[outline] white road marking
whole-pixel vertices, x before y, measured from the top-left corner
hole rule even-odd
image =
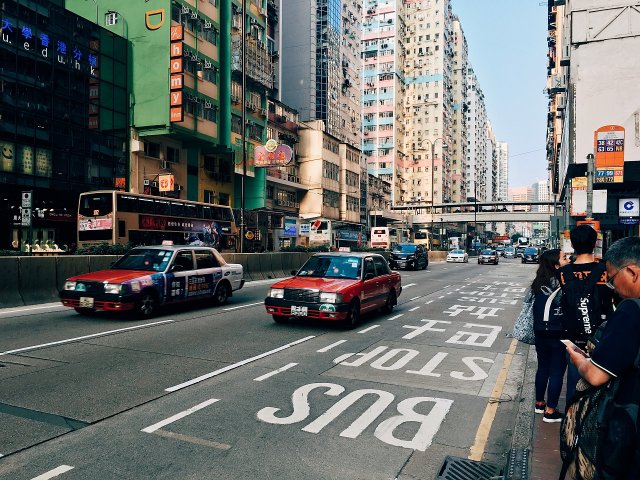
[[[447,292],[447,295],[450,295],[455,292]]]
[[[403,316],[405,314],[399,314],[397,315],[396,315],[388,319],[389,320],[394,320]]]
[[[275,349],[241,361],[201,376],[178,385],[167,388],[165,391],[169,392],[173,392],[195,384],[218,375],[234,369],[283,350],[295,345],[299,344],[314,338],[316,336],[308,336],[298,340],[284,345]]]
[[[163,321],[153,322],[141,325],[119,329],[107,331],[89,335],[42,344],[3,352],[0,352],[0,356],[18,353],[51,346],[74,342],[97,337],[120,333],[137,329],[174,322],[174,320],[165,320]]]
[[[442,288],[445,289],[451,287],[451,285],[447,285]]]
[[[214,403],[220,400],[212,398],[186,410],[170,417],[157,423],[143,429],[140,431],[147,433],[152,433],[157,430],[180,419],[185,417]]]
[[[379,325],[373,325],[373,326],[366,328],[358,332],[359,333],[365,333],[379,327]]]
[[[258,305],[262,305],[265,303],[263,302],[256,302],[258,303],[246,304],[233,307],[226,308],[222,309],[225,311],[229,311],[244,308]]]
[[[444,294],[443,296],[439,296],[438,299],[440,299],[444,298]]]
[[[430,300],[426,302],[425,301],[425,305],[431,304],[434,300]]]
[[[420,308],[420,306],[417,306],[408,310],[410,312],[412,312]]]
[[[418,299],[422,297],[420,294],[419,296],[417,296],[412,298],[411,297],[409,301],[412,301]]]
[[[49,303],[31,306],[0,309],[0,315],[11,315],[15,313],[26,312],[38,310],[49,309],[53,309],[56,307],[60,307],[55,310],[64,311],[68,310],[68,307],[64,307],[60,302],[52,302],[54,303]]]
[[[412,286],[414,286],[417,284],[415,283],[410,283],[406,285],[402,288],[408,288]]]
[[[299,364],[295,363],[290,363],[276,370],[267,373],[254,379],[256,381],[261,381],[271,377],[279,373],[287,370]]]
[[[44,473],[38,476],[33,478],[32,480],[46,480],[57,477],[62,474],[73,469],[75,467],[66,465],[62,465],[54,469]]]
[[[317,349],[317,353],[322,353],[326,352],[335,347],[343,343],[347,342],[347,340],[340,340],[318,350]]]

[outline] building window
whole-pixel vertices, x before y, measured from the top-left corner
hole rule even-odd
[[[179,163],[180,161],[180,150],[172,147],[167,146],[166,153],[166,160],[170,162]]]
[[[208,190],[204,190],[204,202],[214,204],[215,202],[215,191]]]
[[[219,204],[222,205],[229,205],[230,198],[229,194],[220,192],[222,193],[219,194]]]
[[[338,208],[339,204],[339,193],[334,191],[328,190],[324,190],[323,193],[323,205],[326,206],[331,207]]]
[[[144,152],[145,156],[156,158],[160,159],[160,152],[161,146],[159,143],[153,142],[149,142],[145,141],[144,144]]]
[[[329,162],[323,159],[323,177],[326,178],[337,181],[339,180],[339,166],[335,164]]]

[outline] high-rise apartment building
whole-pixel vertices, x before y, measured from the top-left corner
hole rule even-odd
[[[481,180],[484,200],[489,201],[493,201],[497,200],[498,192],[498,169],[496,145],[496,140],[491,122],[487,120],[485,138],[485,153],[484,158],[485,162],[481,169],[481,173],[479,177]]]
[[[509,163],[508,165],[509,153],[508,144],[505,142],[497,142],[498,168],[498,201],[508,201]]]
[[[467,97],[469,108],[467,114],[468,142],[467,162],[466,167],[467,188],[466,195],[467,199],[471,198],[475,198],[479,201],[487,200],[485,193],[486,177],[487,172],[484,169],[486,162],[486,150],[487,118],[484,95],[481,89],[477,78],[471,66],[467,72]]]
[[[460,20],[454,16],[453,23],[453,46],[454,50],[453,65],[453,118],[452,139],[450,148],[452,181],[451,190],[451,201],[455,203],[466,202],[467,194],[466,195],[467,184],[466,169],[468,150],[468,128],[467,113],[469,109],[467,98],[467,71],[469,67],[468,52],[468,46]]]
[[[401,200],[407,190],[402,177],[402,170],[399,164],[405,154],[399,143],[404,135],[404,127],[400,113],[405,91],[402,70],[403,59],[405,54],[404,35],[406,27],[404,21],[403,8],[401,0],[365,0],[362,40],[363,60],[363,131],[362,151],[368,168],[368,172],[392,184],[392,205]]]
[[[282,10],[280,23],[284,25],[280,52],[281,56],[282,74],[280,85],[282,101],[298,111],[301,121],[321,120],[325,123],[326,133],[342,141],[360,147],[360,67],[361,61],[359,57],[362,8],[355,0],[344,1],[336,0],[315,0],[311,2],[299,0],[290,0]]]

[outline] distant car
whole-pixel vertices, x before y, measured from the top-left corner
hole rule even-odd
[[[515,247],[506,247],[503,253],[503,256],[506,258],[515,258],[516,256],[516,251]]]
[[[515,249],[515,253],[516,257],[522,257],[522,255],[525,249],[529,247],[521,246],[517,246]]]
[[[448,252],[446,260],[448,262],[460,262],[467,263],[469,258],[467,253],[463,250],[459,249],[455,249]]]
[[[497,251],[489,249],[486,249],[481,251],[478,257],[478,264],[492,264],[497,265],[499,261],[499,257]]]
[[[499,256],[503,256],[503,253],[505,249],[505,247],[501,246],[499,246],[495,249]]]
[[[390,253],[389,260],[389,264],[391,268],[410,268],[416,270],[420,268],[426,269],[428,265],[428,253],[424,246],[411,243],[396,244]]]
[[[108,269],[75,276],[67,279],[60,294],[61,301],[64,306],[71,307],[81,314],[88,314],[98,311],[133,311],[142,317],[151,317],[161,305],[173,304],[202,299],[210,299],[216,304],[224,304],[235,290],[242,288],[244,284],[242,264],[227,264],[217,250],[207,247],[183,246],[162,246],[137,247],[129,251]]]
[[[538,248],[534,247],[526,247],[522,255],[522,263],[538,263],[539,259],[540,252]]]
[[[392,311],[402,290],[400,273],[391,271],[384,257],[378,254],[336,252],[338,253],[318,253],[311,257],[293,277],[278,282],[272,285],[265,300],[266,311],[273,316],[273,320],[278,323],[283,323],[292,318],[307,318],[332,321],[340,321],[351,327],[355,327],[359,322],[361,314],[378,309],[388,313]]]

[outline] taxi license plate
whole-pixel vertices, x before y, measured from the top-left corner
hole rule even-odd
[[[91,297],[80,297],[79,302],[79,307],[84,308],[93,308],[94,304],[94,299]]]
[[[307,316],[308,312],[308,307],[306,306],[292,306],[291,309],[291,315],[294,316]]]

